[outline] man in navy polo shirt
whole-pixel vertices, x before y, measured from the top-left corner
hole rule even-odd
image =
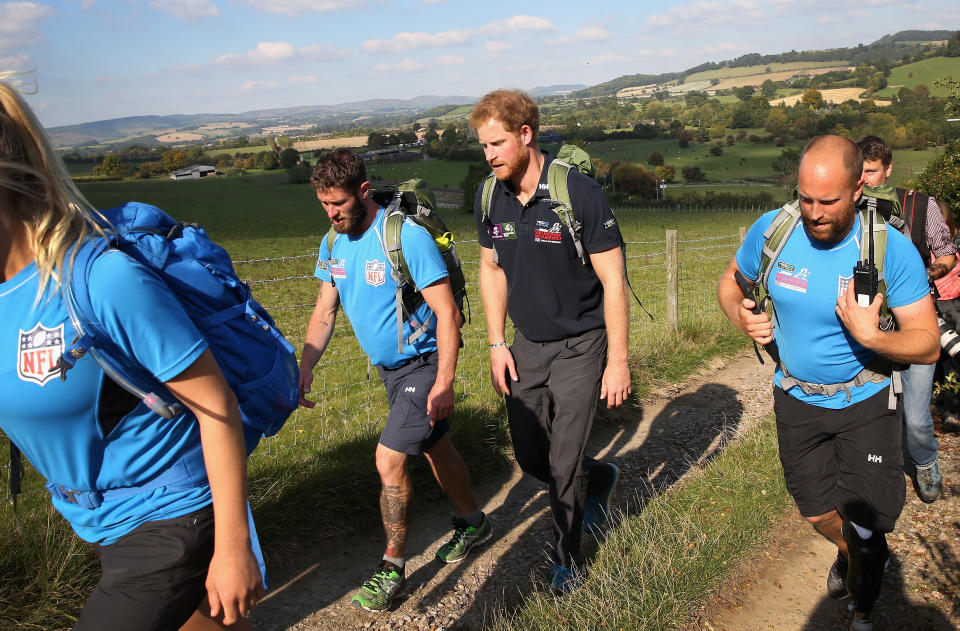
[[[447,269],[438,249],[428,231],[408,220],[402,226],[400,240],[409,271],[424,300],[404,325],[404,347],[398,351],[395,302],[396,287],[383,246],[384,209],[372,199],[362,158],[345,148],[321,156],[310,179],[337,235],[330,245],[325,237],[321,244],[315,275],[322,284],[306,333],[300,373],[301,404],[312,409],[314,403],[304,398],[313,381],[312,371],[332,337],[338,306],[342,305],[363,350],[378,369],[388,395],[390,411],[376,449],[376,466],[382,482],[380,509],[387,540],[385,554],[373,576],[355,593],[351,603],[369,611],[385,611],[405,586],[404,559],[413,486],[406,466],[410,456],[425,455],[435,476],[457,510],[452,539],[438,550],[436,557],[447,564],[461,561],[472,547],[489,539],[492,532],[488,518],[480,511],[471,489],[468,470],[450,440],[448,418],[454,410],[453,385],[460,341],[460,312],[451,292]],[[414,321],[430,323],[424,334],[413,339]]]
[[[470,119],[496,180],[487,217],[483,217],[480,189],[475,205],[481,251],[479,282],[486,315],[494,389],[505,398],[515,455],[521,468],[548,485],[555,533],[551,587],[559,593],[569,592],[581,583],[584,567],[580,546],[582,530],[594,531],[605,523],[611,495],[619,475],[617,467],[584,456],[598,400],[605,399],[609,408],[620,405],[632,393],[627,344],[629,313],[621,233],[602,191],[594,181],[571,168],[566,181],[575,218],[582,226],[581,240],[587,260],[580,259],[573,238],[551,205],[547,174],[553,158],[536,147],[540,113],[530,97],[519,91],[498,90],[485,95],[475,107]],[[508,311],[516,329],[513,345],[506,345],[505,320]]]

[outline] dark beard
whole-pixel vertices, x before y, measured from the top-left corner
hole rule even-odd
[[[856,213],[850,213],[848,217],[845,221],[838,221],[830,223],[826,230],[822,226],[818,228],[813,227],[806,217],[801,217],[808,235],[819,242],[832,245],[840,242],[848,235],[856,217]]]
[[[354,236],[360,236],[358,229],[364,222],[368,213],[366,206],[359,196],[354,196],[352,207],[348,213],[340,212],[344,217],[340,225],[332,225],[336,233],[343,234],[348,234]]]

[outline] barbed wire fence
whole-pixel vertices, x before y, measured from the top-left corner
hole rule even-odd
[[[716,282],[745,236],[742,227],[739,233],[684,240],[678,238],[678,230],[665,230],[664,239],[626,242],[626,262],[629,284],[642,302],[643,309],[632,303],[630,345],[661,344],[682,324],[706,318],[723,318],[715,299]],[[386,395],[375,368],[371,366],[356,342],[349,321],[340,313],[332,340],[314,371],[314,383],[308,398],[315,402],[315,408],[300,407],[277,436],[263,440],[251,457],[251,472],[277,458],[297,457],[298,452],[311,452],[320,444],[346,440],[381,426],[387,412]],[[317,297],[318,282],[313,275],[316,258],[316,250],[293,256],[268,257],[234,261],[238,275],[250,285],[256,298],[267,308],[298,353]],[[463,346],[458,364],[456,389],[458,404],[465,400],[489,406],[492,415],[502,413],[489,381],[486,327],[477,279],[479,259],[479,242],[463,240],[456,243],[467,280],[468,301],[464,308],[470,320],[463,328]],[[9,457],[0,460],[0,496],[7,511],[11,503]],[[28,473],[20,493],[30,495],[43,492],[43,480],[25,462]],[[0,454],[6,455],[8,441],[0,432]],[[617,210],[618,220],[629,220],[631,210]]]

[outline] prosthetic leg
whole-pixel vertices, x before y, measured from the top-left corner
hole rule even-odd
[[[885,565],[889,556],[889,550],[886,542],[885,533],[868,531],[858,527],[853,522],[843,521],[842,532],[849,550],[849,564],[847,576],[847,587],[855,602],[855,614],[851,629],[855,631],[872,631],[871,615],[874,603],[879,596]],[[866,539],[862,536],[865,532],[871,534]]]

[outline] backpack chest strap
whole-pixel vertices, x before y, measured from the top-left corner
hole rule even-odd
[[[899,372],[893,370],[891,362],[887,359],[877,356],[850,380],[845,382],[828,384],[809,382],[790,375],[784,365],[780,362],[779,367],[784,376],[779,385],[785,392],[794,387],[798,387],[807,395],[822,395],[830,397],[841,391],[845,393],[847,402],[851,400],[851,388],[863,386],[868,383],[879,383],[887,379],[891,379],[890,398],[894,405],[890,409],[896,408],[895,395],[901,392]]]

